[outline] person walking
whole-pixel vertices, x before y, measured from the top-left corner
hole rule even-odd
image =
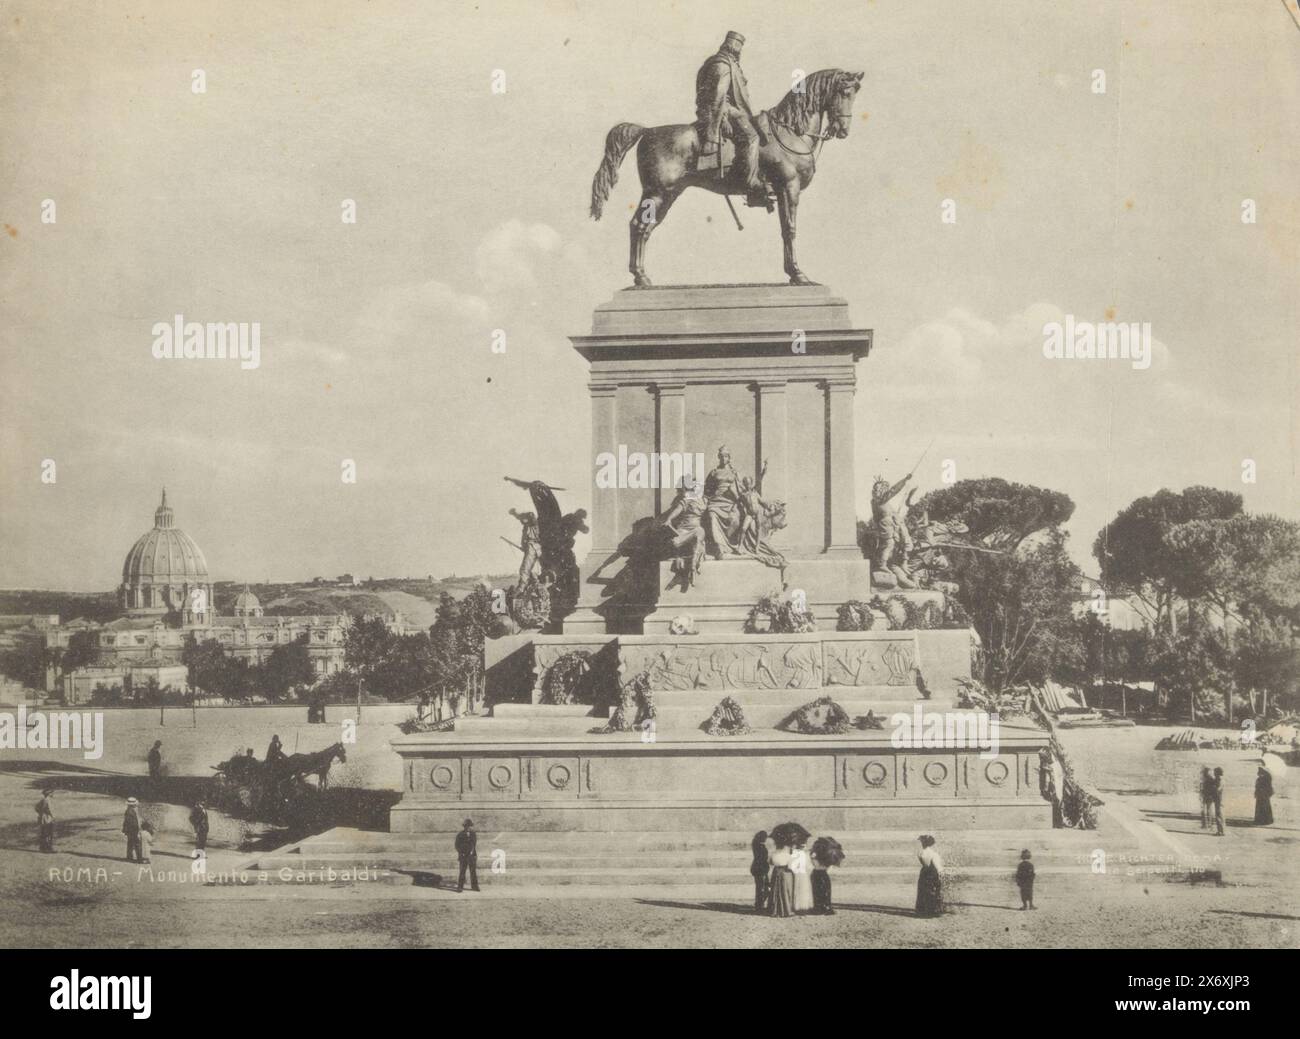
[[[767,846],[768,833],[760,830],[754,836],[751,842],[752,858],[750,870],[755,886],[755,913],[762,913],[766,910],[770,887],[769,882],[770,858]]]
[[[50,853],[54,852],[54,816],[51,798],[54,792],[52,788],[45,788],[42,792],[42,797],[35,807],[38,822],[39,834],[39,847],[41,852]]]
[[[1271,825],[1274,821],[1271,800],[1274,792],[1272,776],[1267,767],[1261,764],[1257,773],[1255,788],[1256,807],[1254,820],[1256,825]]]
[[[476,856],[477,835],[473,827],[473,819],[464,819],[462,831],[457,834],[455,840],[455,848],[458,856],[459,872],[457,892],[463,892],[466,875],[468,870],[471,884],[471,890],[475,892],[480,891],[477,879]]]
[[[205,850],[209,831],[209,818],[204,803],[200,801],[195,804],[190,813],[189,820],[195,834],[195,850]]]
[[[147,757],[150,780],[157,781],[162,778],[162,767],[161,740],[157,740],[148,753]]]
[[[139,813],[139,801],[134,797],[128,797],[122,825],[122,832],[125,836],[127,845],[126,858],[128,862],[138,862],[143,860],[143,854],[140,836],[141,820]]]
[[[943,911],[942,887],[941,872],[943,864],[941,858],[935,849],[936,839],[930,835],[923,835],[918,838],[921,848],[918,857],[921,867],[918,879],[915,911],[917,916],[926,917],[938,917]]]
[[[1015,877],[1022,902],[1021,910],[1036,908],[1033,903],[1035,868],[1031,860],[1032,856],[1029,849],[1023,849],[1021,854]]]
[[[1209,829],[1213,821],[1213,775],[1209,766],[1204,766],[1201,771],[1200,782],[1201,824],[1202,829]]]
[[[1224,785],[1224,773],[1222,767],[1215,767],[1213,774],[1211,788],[1212,803],[1217,836],[1225,836],[1225,827],[1223,809]]]

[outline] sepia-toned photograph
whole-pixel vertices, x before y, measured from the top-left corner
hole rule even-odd
[[[1260,1007],[1238,952],[1300,948],[1300,303],[1300,10],[1294,0],[817,0],[781,4],[736,0],[2,0],[0,16],[0,947],[12,950],[331,950],[322,962],[370,949],[1162,950],[1150,977],[1125,959],[1104,1005],[1205,1014]],[[40,1005],[151,1015],[149,989],[117,988],[66,954]],[[1035,963],[1062,996],[1066,964]]]

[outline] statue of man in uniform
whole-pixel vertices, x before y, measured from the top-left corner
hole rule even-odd
[[[719,151],[724,131],[735,142],[738,173],[748,188],[747,205],[766,207],[766,189],[760,176],[759,161],[760,130],[754,125],[754,116],[748,98],[746,81],[739,63],[744,37],[730,30],[718,51],[707,59],[696,74],[696,127],[701,143],[701,151]]]

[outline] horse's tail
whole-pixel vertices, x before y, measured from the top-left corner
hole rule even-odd
[[[607,135],[603,159],[593,179],[590,213],[593,220],[600,220],[604,204],[618,179],[618,169],[627,152],[645,132],[645,127],[631,123],[621,123],[614,126]]]

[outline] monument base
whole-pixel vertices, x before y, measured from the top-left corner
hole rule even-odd
[[[1048,736],[1027,724],[979,729],[977,712],[956,710],[956,680],[969,674],[970,632],[964,629],[785,634],[701,633],[697,635],[517,636],[488,643],[490,716],[457,719],[455,731],[400,737],[392,745],[404,761],[404,795],[389,817],[394,832],[453,833],[467,815],[484,831],[731,831],[766,828],[790,817],[819,832],[942,828],[1050,828],[1052,806],[1040,795],[1039,758]],[[554,689],[547,677],[560,659],[579,651],[588,653],[588,668],[602,684],[644,677],[654,706],[653,723],[626,733],[597,733],[608,721],[608,707],[541,702]],[[812,735],[779,729],[802,705],[829,695],[857,726],[844,735]],[[734,736],[710,735],[705,728],[714,708],[726,696],[739,703],[750,732]]]
[[[392,832],[454,833],[468,814],[481,831],[684,831],[763,829],[791,817],[815,832],[960,826],[990,829],[1052,827],[1051,805],[1039,794],[1039,753],[1047,737],[1028,729],[1002,735],[995,752],[899,747],[886,735],[842,737],[763,733],[733,737],[665,738],[643,743],[643,734],[526,738],[504,735],[489,742],[478,728],[459,737],[439,733],[401,737],[392,744],[404,761],[404,797],[389,814]]]

